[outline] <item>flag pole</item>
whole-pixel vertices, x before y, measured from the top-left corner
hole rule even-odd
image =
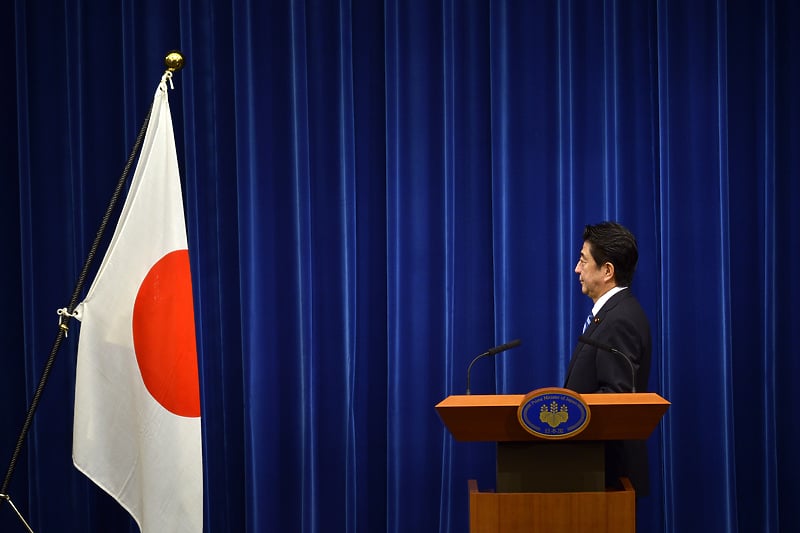
[[[118,181],[79,275],[67,308],[59,311],[59,321],[58,330],[49,356],[46,362],[39,382],[29,407],[0,490],[0,503],[7,501],[29,532],[34,533],[21,513],[13,503],[8,493],[8,487],[37,409],[43,392],[62,342],[69,330],[69,323],[82,292],[90,269],[117,203],[127,182],[129,173],[143,142],[150,119],[152,107],[148,110],[129,156]],[[169,75],[183,68],[185,59],[181,52],[174,50],[167,53],[164,60],[166,71]]]

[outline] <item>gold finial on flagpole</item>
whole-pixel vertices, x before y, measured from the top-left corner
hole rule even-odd
[[[183,55],[180,51],[176,50],[172,50],[166,54],[164,61],[168,71],[175,72],[182,69],[184,65],[185,60]]]

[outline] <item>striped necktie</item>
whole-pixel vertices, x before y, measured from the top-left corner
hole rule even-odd
[[[584,333],[591,323],[593,318],[593,315],[590,313],[587,318],[583,326],[582,334],[583,333]]]

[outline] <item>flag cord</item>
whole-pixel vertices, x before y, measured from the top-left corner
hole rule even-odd
[[[0,494],[0,500],[4,501],[8,501],[9,504],[20,520],[24,525],[29,533],[34,533],[31,527],[17,508],[9,496],[5,494]]]
[[[74,310],[82,293],[91,265],[96,255],[107,226],[125,186],[132,166],[141,147],[149,123],[152,107],[149,108],[126,163],[101,222],[94,240],[88,253],[72,294],[69,305],[60,315],[57,334],[49,356],[46,362],[38,385],[34,394],[9,464],[0,492],[0,505],[4,501],[8,501],[23,522],[25,522],[18,510],[13,505],[7,491],[8,487],[41,397],[62,341],[66,337]]]

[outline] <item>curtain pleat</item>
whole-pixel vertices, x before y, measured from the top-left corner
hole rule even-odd
[[[465,394],[468,363],[490,347],[519,338],[522,346],[476,362],[469,377],[472,394],[518,393],[563,384],[568,360],[591,302],[581,294],[574,270],[584,224],[617,219],[637,234],[640,258],[633,289],[652,323],[654,364],[648,387],[673,403],[648,442],[652,492],[637,503],[638,531],[786,531],[792,526],[800,439],[793,386],[800,372],[794,332],[800,289],[793,267],[799,261],[798,168],[800,6],[788,0],[756,2],[622,2],[364,0],[267,2],[125,0],[122,4],[15,0],[0,7],[1,65],[9,74],[0,138],[4,191],[0,204],[7,245],[2,268],[10,287],[0,377],[0,463],[9,458],[56,333],[56,309],[64,307],[163,70],[165,52],[180,48],[188,59],[170,94],[185,196],[200,362],[207,531],[387,532],[468,530],[467,479],[485,490],[494,487],[494,444],[454,442],[433,407],[450,394]],[[37,531],[137,531],[126,512],[73,468],[70,459],[75,355],[80,328],[76,325],[63,345],[8,492]],[[20,527],[8,506],[0,503],[0,531]]]

